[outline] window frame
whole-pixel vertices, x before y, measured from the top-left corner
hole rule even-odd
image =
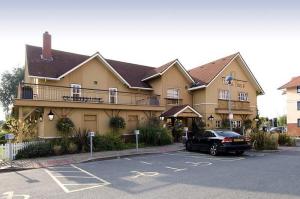
[[[118,89],[116,88],[109,88],[108,92],[109,94],[108,99],[109,97],[109,104],[118,104]],[[112,102],[111,98],[112,100],[112,96],[113,97],[115,101],[113,102]],[[113,96],[111,92],[111,91],[115,91]]]
[[[222,90],[219,90],[219,99],[222,100],[229,100],[229,96],[230,98],[229,94],[229,90],[224,89],[220,89]]]
[[[216,120],[215,123],[215,127],[217,128],[221,128],[222,126],[222,121],[220,120]]]
[[[300,101],[297,101],[297,109],[299,112],[300,108]]]
[[[248,101],[248,93],[246,92],[239,92],[238,99],[239,97],[239,101]]]
[[[74,99],[74,97],[78,98],[76,97],[81,97],[82,92],[81,91],[81,84],[77,84],[74,83],[70,84],[71,95]],[[74,89],[78,89],[78,92],[74,92]],[[74,95],[78,95],[79,96],[74,96]]]
[[[299,93],[300,93],[300,86],[299,84],[296,88],[296,92]]]
[[[297,126],[300,127],[300,118],[298,118],[297,121]]]
[[[166,95],[167,101],[167,105],[179,105],[180,93],[180,89],[176,88],[168,88],[167,91]],[[171,95],[169,91],[173,91],[171,93]],[[176,101],[175,102],[175,103],[172,102]],[[170,102],[171,100],[171,104]]]

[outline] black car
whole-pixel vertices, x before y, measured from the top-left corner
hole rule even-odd
[[[251,149],[251,146],[248,140],[243,136],[239,134],[229,130],[206,130],[204,133],[199,136],[195,136],[191,138],[188,138],[186,142],[186,150],[191,151],[199,151],[208,152],[213,156],[217,155],[222,152],[226,153],[229,152],[235,152],[236,155],[241,155],[247,150]]]

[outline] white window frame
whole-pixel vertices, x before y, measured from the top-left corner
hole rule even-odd
[[[236,121],[237,125],[236,124],[237,128],[241,128],[242,124],[241,126],[241,121],[239,120]]]
[[[225,100],[229,100],[229,90],[219,90],[219,99]]]
[[[116,88],[109,88],[109,92],[108,90],[109,94],[109,103],[112,104],[117,104],[118,102],[118,89]],[[111,99],[112,99],[111,96],[112,98],[113,96],[115,101],[113,103]],[[115,91],[114,95],[112,95],[111,91]]]
[[[177,88],[168,88],[167,91],[167,99],[176,100],[176,103],[174,104],[178,105],[179,103],[180,90]],[[169,103],[167,104],[173,105],[173,103]]]
[[[239,101],[248,101],[248,93],[244,92],[239,92],[238,99],[239,97]]]
[[[216,121],[215,126],[217,128],[221,128],[222,124],[222,121],[220,120],[216,120],[215,123]]]
[[[71,96],[74,97],[74,95],[79,95],[75,97],[81,97],[81,85],[79,84],[70,84],[71,89],[70,87],[71,91]],[[77,91],[79,92],[74,92],[74,88],[79,90]]]
[[[237,121],[233,120],[232,121],[232,126],[233,128],[237,128]]]

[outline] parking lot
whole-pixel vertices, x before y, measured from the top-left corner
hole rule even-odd
[[[213,157],[206,154],[199,153],[185,152],[166,153],[155,155],[148,155],[78,164],[47,168],[0,174],[1,183],[0,190],[0,198],[269,198],[300,198],[299,180],[300,173],[299,169],[300,163],[299,157],[300,151],[294,151],[290,150],[276,153],[248,153],[242,156],[221,156]]]

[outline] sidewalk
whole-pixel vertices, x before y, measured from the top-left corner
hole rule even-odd
[[[40,158],[31,159],[17,160],[13,161],[13,167],[16,169],[25,169],[42,168],[46,167],[64,165],[69,164],[73,164],[86,162],[103,160],[131,156],[150,154],[157,154],[162,153],[179,151],[184,149],[183,143],[175,143],[170,145],[155,147],[149,147],[141,148],[137,151],[136,149],[130,149],[118,151],[112,151],[94,152],[92,157],[90,157],[90,153],[71,154],[59,156],[55,156]],[[6,170],[10,170],[10,162],[3,162],[2,163],[0,159],[0,172]]]

